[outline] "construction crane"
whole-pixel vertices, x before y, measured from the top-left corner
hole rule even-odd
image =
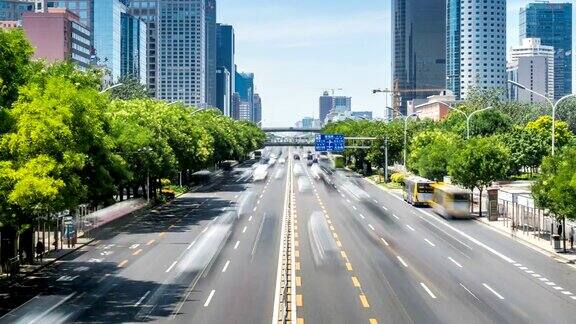
[[[375,89],[371,92],[376,93],[392,93],[392,109],[394,110],[394,114],[396,114],[400,111],[401,99],[401,93],[428,93],[445,91],[447,89],[441,88],[430,88],[408,89],[400,89],[399,86],[398,81],[396,81],[392,90],[388,89]]]
[[[324,92],[326,92],[330,91],[332,94],[333,97],[336,90],[337,91],[341,91],[344,89],[340,88],[334,88],[330,89],[324,89]]]

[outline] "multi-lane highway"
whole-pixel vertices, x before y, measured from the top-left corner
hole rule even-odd
[[[288,294],[297,323],[514,323],[573,323],[576,316],[576,292],[575,269],[508,238],[475,221],[446,221],[425,208],[414,208],[392,193],[383,190],[349,172],[341,171],[331,176],[331,184],[318,178],[318,168],[306,166],[306,160],[293,160],[293,153],[306,154],[301,150],[284,148],[285,164],[277,163],[269,167],[265,181],[252,182],[252,167],[248,164],[217,178],[213,183],[180,197],[169,205],[126,220],[107,229],[95,241],[43,271],[35,279],[33,297],[4,316],[2,322],[18,323],[171,321],[191,323],[273,323],[278,312],[279,266],[283,237],[287,235],[285,214],[291,219],[293,259],[290,269],[294,279],[294,294]]]

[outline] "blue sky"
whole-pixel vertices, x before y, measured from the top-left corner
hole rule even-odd
[[[371,88],[390,87],[391,79],[390,0],[218,0],[218,22],[234,25],[236,35],[236,62],[240,71],[255,73],[256,91],[261,95],[263,103],[263,125],[268,126],[291,126],[304,116],[318,117],[318,98],[325,89],[344,89],[335,93],[352,97],[352,110],[373,110],[376,117],[382,116],[385,103],[384,95],[371,95]],[[518,9],[527,4],[529,0],[508,0],[508,47],[518,44]]]

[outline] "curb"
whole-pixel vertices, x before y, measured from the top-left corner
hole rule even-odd
[[[508,238],[510,238],[533,249],[537,250],[542,253],[552,258],[557,259],[563,262],[568,264],[572,264],[576,263],[576,260],[569,259],[558,253],[547,250],[521,237],[513,235],[513,233],[510,233],[488,223],[474,218],[474,221],[483,225],[495,231]]]

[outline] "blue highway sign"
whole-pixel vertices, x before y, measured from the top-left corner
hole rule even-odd
[[[317,134],[315,140],[315,151],[339,152],[343,152],[345,148],[345,139],[343,134]]]

